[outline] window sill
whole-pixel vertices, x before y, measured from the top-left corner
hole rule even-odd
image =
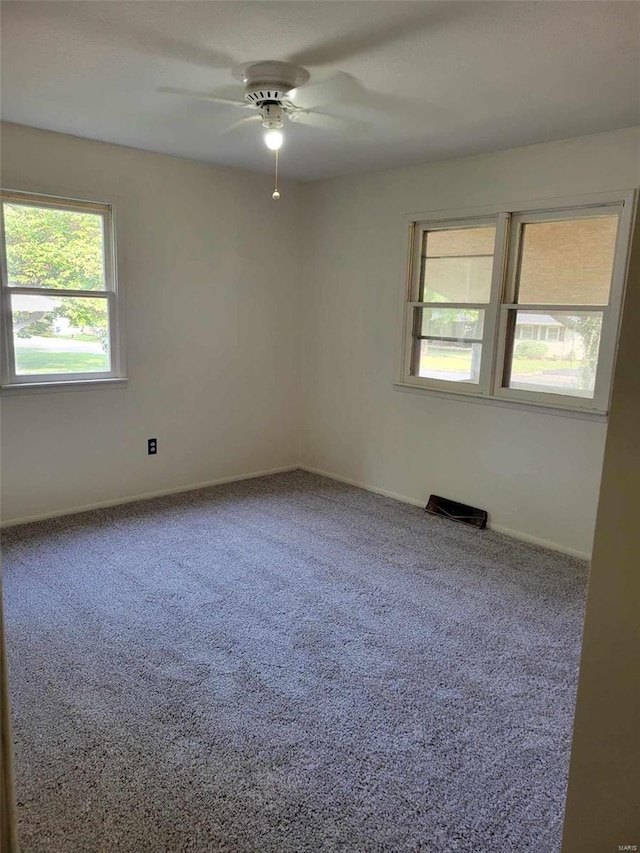
[[[491,397],[475,394],[441,390],[416,385],[405,382],[395,381],[394,386],[395,390],[406,393],[433,396],[458,402],[495,406],[507,409],[571,418],[606,424],[608,417],[607,413],[594,412],[581,409],[573,409],[563,406],[555,406],[530,402],[509,400],[499,397]]]
[[[1,396],[10,396],[34,393],[63,392],[86,390],[95,390],[99,388],[112,388],[125,387],[128,383],[128,378],[110,378],[97,380],[74,380],[50,382],[35,382],[1,386],[0,391]]]

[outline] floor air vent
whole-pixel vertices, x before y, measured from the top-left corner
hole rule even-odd
[[[470,525],[479,529],[485,529],[487,524],[488,515],[486,511],[435,495],[431,495],[425,509],[426,512]]]

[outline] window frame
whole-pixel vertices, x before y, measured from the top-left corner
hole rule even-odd
[[[560,199],[546,199],[461,210],[408,214],[405,218],[409,231],[406,270],[401,289],[401,317],[394,384],[400,389],[476,402],[492,403],[512,408],[537,409],[554,413],[600,418],[608,413],[613,373],[623,306],[632,231],[636,208],[636,189]],[[618,212],[618,227],[614,251],[609,302],[606,306],[589,306],[603,314],[603,318],[594,397],[589,398],[503,387],[507,353],[507,322],[509,310],[523,310],[530,305],[514,303],[522,230],[521,226],[531,221],[556,221],[591,217],[602,213],[605,208]],[[477,226],[489,223],[496,225],[496,233],[490,303],[481,307],[485,310],[485,328],[479,384],[418,377],[412,373],[412,356],[414,343],[413,316],[415,308],[422,305],[413,298],[419,293],[420,263],[423,234],[428,231]],[[582,305],[553,305],[554,310],[586,310]]]
[[[2,187],[0,191],[0,326],[2,361],[0,372],[0,389],[3,394],[31,390],[63,390],[126,383],[123,330],[120,304],[121,298],[117,272],[116,217],[114,203],[68,197],[63,195]],[[4,204],[13,202],[19,205],[101,215],[102,221],[104,281],[104,290],[90,290],[75,288],[42,288],[9,286],[6,252],[4,213]],[[106,301],[109,321],[109,340],[110,370],[81,373],[16,374],[11,295],[43,295],[57,297],[99,298]]]

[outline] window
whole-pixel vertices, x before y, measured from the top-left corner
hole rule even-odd
[[[3,348],[2,383],[3,387],[88,382],[117,379],[123,375],[119,344],[114,239],[111,206],[104,204],[81,202],[2,190],[1,219],[2,314]]]
[[[547,326],[543,328],[545,334],[543,339],[552,342],[556,342],[564,340],[564,328],[560,326]]]
[[[409,273],[405,298],[403,348],[398,382],[413,387],[602,413],[607,411],[620,315],[631,221],[632,194],[589,206],[527,212],[504,211],[481,217],[411,222]]]
[[[421,269],[419,283],[419,303],[414,308],[414,348],[413,355],[415,375],[419,377],[476,384],[479,383],[485,311],[490,299],[495,233],[495,225],[482,225],[477,227],[427,231],[422,234]]]
[[[517,324],[515,332],[515,337],[524,340],[534,340],[536,336],[536,329],[533,325]]]

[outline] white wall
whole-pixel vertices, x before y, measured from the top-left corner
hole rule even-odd
[[[14,396],[2,398],[2,517],[8,521],[280,467],[303,465],[423,503],[432,491],[489,509],[493,525],[585,555],[591,548],[606,429],[606,424],[409,393],[393,388],[399,290],[405,265],[405,213],[517,202],[620,189],[638,185],[638,130],[627,130],[415,167],[301,186],[287,185],[277,206],[270,198],[270,178],[7,124],[2,129],[2,184],[117,201],[130,382],[127,388]],[[146,456],[146,438],[159,438],[159,456]]]
[[[173,158],[13,125],[2,126],[2,185],[116,201],[120,239],[120,281],[124,292],[129,387],[4,397],[2,401],[2,510],[4,520],[19,519],[146,493],[295,464],[298,460],[298,393],[295,363],[295,327],[299,241],[290,239],[296,228],[299,187],[284,184],[279,204],[271,200],[271,179],[231,169],[209,167]],[[159,455],[147,457],[146,438],[158,437]]]
[[[638,166],[638,131],[633,129],[410,168],[312,184],[306,190],[308,246],[304,272],[306,316],[304,365],[305,409],[302,461],[306,466],[424,503],[432,492],[488,509],[493,525],[585,555],[591,550],[606,430],[603,423],[445,399],[393,389],[394,353],[397,344],[398,294],[404,272],[406,245],[405,213],[459,208],[588,194],[637,186],[640,181]]]

